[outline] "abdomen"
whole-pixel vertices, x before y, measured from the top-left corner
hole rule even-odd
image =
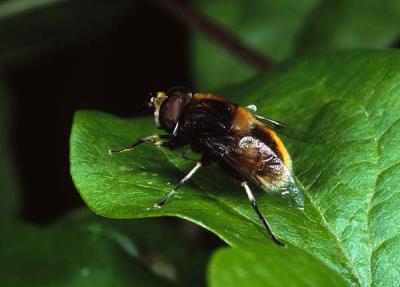
[[[232,130],[236,137],[240,138],[246,136],[250,136],[260,141],[266,145],[283,163],[290,171],[292,167],[291,159],[288,152],[281,139],[277,136],[275,132],[267,127],[262,123],[255,118],[252,113],[251,113],[245,109],[239,107],[235,112],[233,118],[231,126],[232,126]]]

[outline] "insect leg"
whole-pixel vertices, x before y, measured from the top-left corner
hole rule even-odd
[[[157,146],[161,146],[165,145],[169,142],[169,138],[164,136],[157,135],[153,135],[138,140],[135,142],[125,147],[118,149],[111,149],[108,151],[110,155],[115,154],[113,153],[127,152],[132,150],[139,145],[145,143],[149,143]]]
[[[154,205],[154,207],[159,208],[160,208],[166,203],[167,203],[180,187],[194,175],[203,165],[201,161],[200,161],[196,163],[196,164],[185,177],[181,179],[179,183],[174,187],[172,191],[159,202]]]
[[[241,184],[241,185],[245,190],[249,200],[250,201],[253,208],[266,229],[271,239],[277,244],[281,246],[285,246],[285,244],[283,243],[278,239],[277,238],[272,231],[270,226],[269,225],[269,224],[263,215],[260,211],[258,207],[255,199],[251,191],[251,190],[246,181],[242,181]]]

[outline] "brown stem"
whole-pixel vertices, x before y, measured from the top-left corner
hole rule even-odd
[[[227,50],[246,63],[250,66],[256,69],[261,69],[266,68],[272,65],[272,61],[256,50],[248,46],[232,33],[228,31],[198,11],[175,0],[151,0],[157,5],[174,16],[178,19],[198,29],[203,33],[218,43]]]

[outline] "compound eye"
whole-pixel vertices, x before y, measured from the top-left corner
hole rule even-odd
[[[191,91],[185,87],[173,87],[167,91],[167,96],[170,97],[175,97],[186,98],[186,97],[191,95]]]
[[[162,105],[161,110],[161,122],[163,127],[166,131],[171,132],[174,128],[179,119],[181,113],[185,104],[185,99],[177,96],[172,96],[174,97],[168,97]]]

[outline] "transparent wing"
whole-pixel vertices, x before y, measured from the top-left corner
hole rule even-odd
[[[278,183],[274,178],[272,172],[269,174],[261,174],[254,172],[246,166],[246,162],[242,156],[237,152],[233,152],[231,149],[233,143],[229,143],[228,145],[225,139],[212,138],[206,140],[208,146],[218,155],[220,160],[224,162],[243,177],[254,183],[267,192],[279,192],[284,197],[290,199],[296,207],[302,209],[304,205],[304,196],[301,189],[297,185],[291,173],[279,158],[273,158],[279,162],[279,166],[283,168],[282,172],[286,175],[286,179],[280,179]],[[246,153],[246,150],[241,152]]]
[[[258,115],[253,115],[260,121],[267,125],[267,126],[275,131],[291,138],[305,142],[318,144],[322,144],[325,142],[323,138],[314,134],[301,130],[302,129],[293,128],[285,124],[272,119],[271,119]]]

